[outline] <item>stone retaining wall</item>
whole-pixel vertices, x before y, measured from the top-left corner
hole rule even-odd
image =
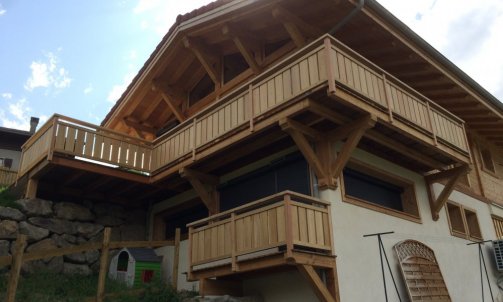
[[[19,209],[0,206],[0,256],[10,255],[18,234],[25,234],[28,238],[27,252],[71,246],[89,242],[101,241],[104,227],[112,227],[111,241],[146,240],[146,211],[141,208],[125,210],[121,205],[102,203],[92,203],[88,202],[81,204],[66,202],[55,202],[39,199],[22,199],[14,202],[19,206]],[[98,269],[99,263],[99,251],[89,251],[91,252],[80,253],[27,262],[23,264],[22,271],[26,273],[41,269],[45,269],[57,272],[88,274]]]

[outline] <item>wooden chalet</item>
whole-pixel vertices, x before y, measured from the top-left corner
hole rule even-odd
[[[495,229],[472,232],[470,213],[456,216],[460,203],[452,202],[453,192],[478,200],[484,207],[503,206],[503,167],[503,108],[502,104],[387,11],[374,0],[267,0],[218,0],[192,12],[180,16],[100,126],[55,114],[24,145],[17,183],[26,186],[26,196],[62,200],[112,201],[129,206],[143,205],[153,209],[149,237],[156,239],[171,237],[175,227],[181,227],[187,241],[187,279],[198,282],[200,293],[243,292],[242,285],[248,279],[294,269],[311,285],[316,296],[323,301],[351,300],[346,284],[339,290],[348,268],[336,266],[348,242],[340,241],[338,215],[348,207],[369,209],[381,219],[419,227],[445,225],[450,234],[460,230],[458,238],[495,239]],[[400,189],[398,205],[375,202],[357,190],[365,178],[376,187],[379,179]],[[365,156],[377,162],[389,163],[390,168],[369,169]],[[418,180],[390,176],[397,170]],[[346,201],[341,206],[329,196]]]

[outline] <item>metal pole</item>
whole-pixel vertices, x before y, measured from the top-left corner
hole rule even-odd
[[[472,245],[476,244],[478,245],[479,255],[479,265],[481,281],[481,286],[482,302],[486,301],[485,300],[484,290],[483,279],[483,274],[482,267],[483,265],[485,271],[487,283],[489,288],[490,293],[492,302],[494,302],[494,299],[490,282],[485,261],[485,260],[481,246],[487,242],[492,242],[492,240],[486,240],[484,241],[468,243],[467,245]]]
[[[383,235],[392,234],[395,232],[393,231],[389,231],[391,232],[387,232],[368,234],[362,236],[365,237],[372,237],[376,236],[378,239],[379,252],[381,267],[383,282],[385,297],[386,301],[388,302],[388,300],[386,282],[384,266],[382,255],[384,252],[384,256],[386,260],[390,274],[394,284],[400,302],[402,301],[396,284],[391,269],[382,241],[381,236]]]

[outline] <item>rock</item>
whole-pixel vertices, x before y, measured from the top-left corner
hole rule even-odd
[[[121,206],[116,204],[104,203],[99,203],[94,205],[94,212],[99,216],[112,215],[121,218],[125,218],[127,213],[126,213],[125,209]]]
[[[31,216],[48,216],[52,214],[53,213],[52,208],[52,202],[50,201],[34,198],[36,199],[23,199],[15,201],[16,203],[22,207],[22,210],[26,215]]]
[[[55,203],[54,209],[56,214],[56,217],[68,220],[75,221],[73,220],[80,221],[90,221],[94,219],[94,216],[88,208],[72,203],[65,202]]]
[[[64,260],[69,262],[81,264],[85,264],[87,262],[86,255],[83,253],[73,253],[75,254],[70,254],[64,255]]]
[[[145,226],[143,225],[124,225],[120,227],[121,239],[123,241],[138,241],[145,240]]]
[[[65,220],[58,219],[52,218],[33,217],[29,218],[29,222],[34,225],[50,230],[52,232],[59,234],[68,234],[72,235],[76,233],[76,228],[73,223]]]
[[[14,221],[8,220],[2,220],[4,221],[0,221],[0,239],[13,239],[17,238],[18,230],[18,223]]]
[[[94,224],[90,223],[75,223],[76,229],[78,234],[81,235],[85,236],[86,238],[90,238],[94,236],[104,229],[103,225]]]
[[[104,226],[118,226],[124,223],[124,220],[114,216],[106,215],[104,216],[99,216],[96,220],[96,222]]]
[[[81,244],[89,242],[86,240],[88,239],[79,236],[78,238],[77,236],[77,244]]]
[[[10,242],[6,240],[0,240],[0,256],[6,256],[10,255]]]
[[[0,206],[0,219],[6,219],[10,220],[21,221],[25,219],[25,215],[20,211],[18,209],[14,209],[14,208]]]
[[[64,235],[53,234],[51,237],[54,241],[58,247],[66,247],[73,246],[76,241],[76,237],[69,235],[63,234]],[[72,238],[73,237],[73,242],[71,242],[64,237],[70,237],[69,239],[71,240],[71,236]]]
[[[100,268],[100,261],[97,261],[93,263],[89,265],[89,266],[93,273],[98,273]]]
[[[47,263],[41,260],[36,260],[32,261],[24,262],[22,268],[22,272],[25,273],[31,274],[36,273],[42,270],[47,271],[55,272],[56,273],[60,273],[63,269],[64,261],[62,256],[58,257],[54,257],[49,261]]]
[[[64,263],[63,268],[63,273],[66,274],[72,275],[76,274],[83,275],[90,275],[92,272],[89,266],[81,264]]]
[[[26,250],[26,252],[34,252],[48,250],[52,250],[57,248],[57,246],[53,239],[49,238],[40,241],[29,246]],[[49,257],[42,260],[46,263],[48,263],[51,259],[52,261],[52,257]]]
[[[96,251],[91,251],[85,252],[85,255],[87,263],[90,264],[97,262],[100,257],[100,252]]]
[[[20,233],[28,236],[28,241],[38,241],[48,236],[49,234],[49,230],[35,226],[32,225],[25,221],[23,221],[19,223],[19,231]]]

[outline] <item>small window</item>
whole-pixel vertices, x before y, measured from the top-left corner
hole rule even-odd
[[[152,280],[154,275],[154,271],[152,270],[143,270],[142,273],[142,282],[145,283],[150,283]]]
[[[503,239],[503,218],[498,216],[493,215],[492,218],[493,224],[495,231],[496,235],[496,239]]]
[[[208,74],[205,74],[203,78],[197,83],[189,93],[189,107],[193,105],[208,95],[215,90],[215,86],[212,80],[209,76]]]
[[[3,167],[9,169],[12,167],[13,159],[9,158],[0,158],[0,167]]]
[[[482,160],[482,163],[483,169],[492,173],[496,173],[495,167],[491,153],[489,149],[482,147],[480,152]]]
[[[388,214],[395,215],[404,218],[410,219],[417,222],[420,218],[413,183],[408,181],[367,166],[352,160],[343,171],[343,179],[344,201],[349,202]]]
[[[482,240],[482,236],[476,212],[473,210],[465,208],[458,204],[452,202],[448,202],[446,207],[448,219],[452,235],[472,240]]]

